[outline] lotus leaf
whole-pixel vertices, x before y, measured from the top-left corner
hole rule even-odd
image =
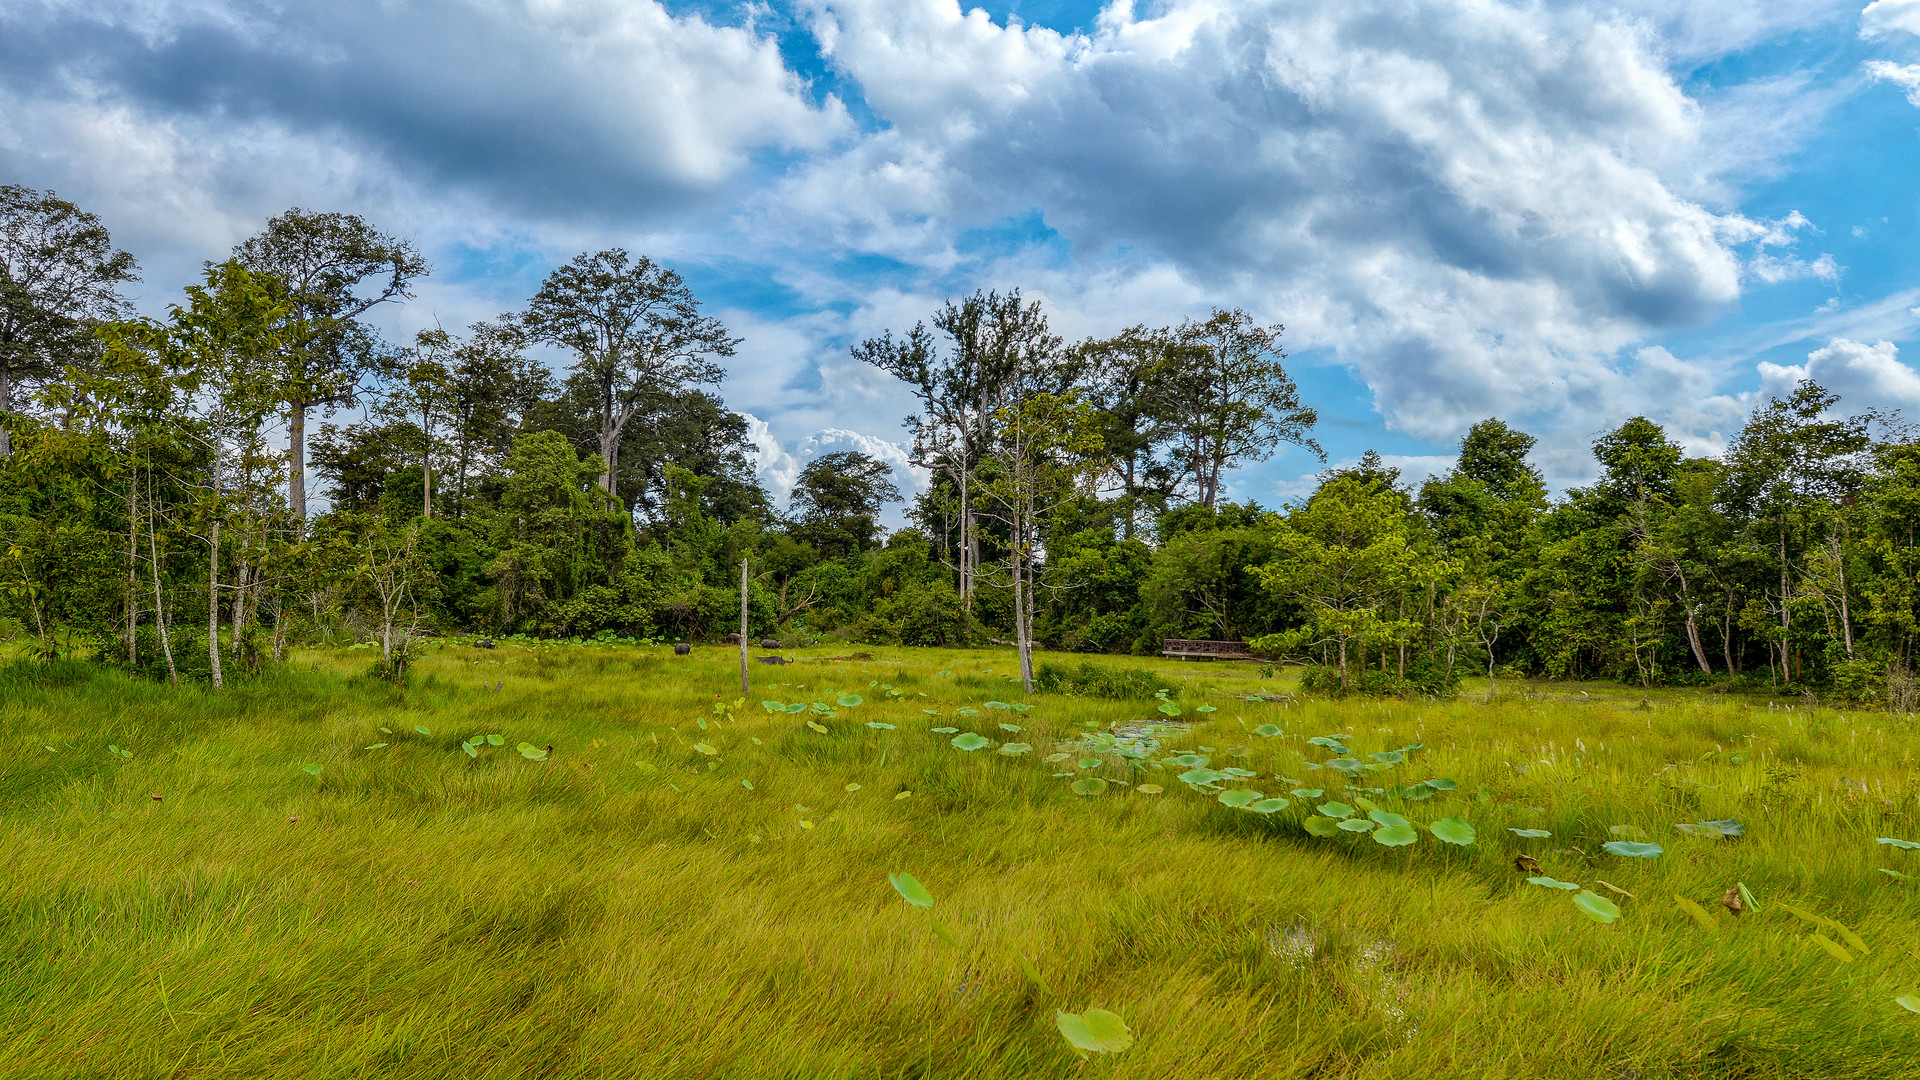
[[[717,753],[716,749],[710,745],[703,742],[693,744],[693,749],[705,755],[713,755]]]
[[[910,790],[898,792],[894,798],[896,802],[911,797],[912,793]]]
[[[487,744],[494,747],[499,747],[504,745],[504,740],[502,735],[498,734],[490,734],[486,736]]]
[[[1223,774],[1205,769],[1193,769],[1181,774],[1178,778],[1183,782],[1196,787],[1212,785],[1225,778]]]
[[[810,719],[806,721],[806,727],[820,734],[829,734],[829,729],[813,720]]]
[[[1548,876],[1536,876],[1527,878],[1529,883],[1546,887],[1571,891],[1579,890],[1581,886],[1577,883],[1561,881]]]
[[[1265,737],[1275,737],[1281,735],[1281,729],[1277,726],[1269,723],[1261,725],[1255,728],[1253,733]]]
[[[1177,705],[1167,701],[1163,701],[1157,708],[1157,711],[1163,714],[1176,717],[1181,715],[1181,710]]]
[[[310,763],[303,766],[303,770],[310,775],[317,777],[324,770],[322,765]]]
[[[1002,723],[998,725],[1001,730],[1007,731],[1013,733],[1017,733],[1022,731],[1023,727],[1019,725],[1008,723]]]
[[[1920,842],[1911,841],[1903,839],[1888,837],[1877,838],[1876,843],[1886,845],[1905,850],[1920,850]]]
[[[1376,842],[1385,846],[1403,846],[1415,843],[1418,838],[1418,833],[1410,823],[1401,825],[1385,826],[1373,831],[1372,837]]]
[[[896,726],[891,724],[875,721],[870,721],[865,723],[870,729],[885,730],[896,730]]]
[[[1847,950],[1824,935],[1816,932],[1809,936],[1809,940],[1840,962],[1851,962],[1855,959]]]
[[[1676,903],[1696,924],[1709,931],[1716,931],[1720,928],[1715,918],[1707,910],[1697,903],[1689,899],[1675,895],[1674,899]]]
[[[1437,792],[1451,791],[1456,790],[1458,786],[1456,782],[1450,779],[1442,778],[1435,778],[1423,782],[1425,786]]]
[[[1573,897],[1573,902],[1578,909],[1595,920],[1604,924],[1610,924],[1620,916],[1620,909],[1615,903],[1589,890],[1583,890]]]
[[[1338,822],[1337,828],[1343,831],[1352,832],[1371,832],[1374,828],[1374,824],[1363,818],[1349,818]]]
[[[756,790],[749,780],[744,779],[740,782],[744,788],[750,791]]]
[[[424,726],[416,725],[413,730],[420,735],[430,736],[433,734],[432,730]]]
[[[982,703],[985,708],[1001,710],[1006,710],[1010,708],[1009,704],[1005,702],[995,701],[987,701]]]
[[[964,751],[972,751],[982,748],[991,744],[991,740],[977,733],[967,732],[955,736],[950,742],[953,746]]]
[[[1435,838],[1447,843],[1462,846],[1474,844],[1476,837],[1476,832],[1470,824],[1457,817],[1449,817],[1432,822],[1429,827]]]
[[[1088,777],[1077,780],[1071,787],[1075,793],[1085,796],[1090,796],[1103,793],[1107,788],[1108,784],[1106,780],[1096,777]]]
[[[770,712],[784,712],[786,709],[786,704],[782,702],[769,700],[764,700],[760,703],[762,708]]]
[[[956,709],[957,714],[967,716],[977,716],[981,715],[980,711],[970,706],[961,706]]]
[[[1658,844],[1627,841],[1611,841],[1604,844],[1603,848],[1610,853],[1623,857],[1656,858],[1663,854],[1663,850]]]
[[[1316,837],[1331,837],[1337,833],[1339,823],[1331,819],[1317,816],[1308,818],[1304,823],[1305,830]]]
[[[1050,763],[1055,763],[1066,760],[1073,755],[1067,752],[1058,752],[1047,756],[1043,760]]]
[[[1144,784],[1136,786],[1134,790],[1139,793],[1153,795],[1162,793],[1164,789],[1161,785],[1155,784]]]
[[[1016,950],[1015,954],[1024,973],[1034,985],[1050,996],[1056,992],[1044,979],[1036,967],[1021,953]]]
[[[836,700],[836,704],[842,707],[856,707],[864,703],[864,698],[858,695],[852,694],[845,694],[840,696]]]
[[[1081,769],[1089,769],[1098,767],[1104,764],[1103,760],[1099,758],[1081,758],[1076,763],[1077,767]]]
[[[1322,747],[1343,755],[1350,753],[1343,741],[1334,738],[1321,736],[1308,739],[1309,744]]]
[[[910,873],[889,874],[889,879],[893,886],[906,902],[914,906],[925,909],[933,907],[934,899],[928,890]]]
[[[517,745],[518,752],[528,760],[539,761],[546,760],[549,756],[546,749],[524,742]]]
[[[1371,809],[1368,815],[1372,820],[1382,826],[1392,828],[1409,825],[1411,823],[1407,819],[1397,814],[1377,809]]]
[[[1002,745],[997,752],[1009,756],[1018,756],[1029,752],[1033,749],[1030,744],[1015,742]]]
[[[1282,809],[1288,805],[1287,800],[1277,797],[1273,797],[1256,801],[1246,808],[1257,813],[1270,814]]]
[[[1204,755],[1189,753],[1183,753],[1169,759],[1169,763],[1184,767],[1204,767],[1210,763],[1210,759]]]
[[[1064,1038],[1079,1051],[1097,1053],[1120,1052],[1131,1046],[1133,1040],[1130,1030],[1118,1015],[1103,1009],[1090,1009],[1078,1015],[1056,1010],[1056,1026]]]
[[[1527,838],[1549,838],[1552,834],[1546,830],[1528,828],[1524,829],[1510,827],[1509,831],[1520,837]]]
[[[1896,1004],[1913,1013],[1920,1014],[1920,995],[1905,995],[1895,999]]]
[[[1364,797],[1354,796],[1353,799],[1354,804],[1360,809],[1370,813],[1381,808],[1376,804]],[[1351,790],[1366,790],[1378,793],[1378,789],[1348,789]]]
[[[930,729],[933,733],[946,734],[956,733],[959,729],[949,726],[943,726]]]
[[[1217,711],[1217,707],[1210,705],[1201,705],[1194,708],[1195,713],[1212,713]]]
[[[1235,808],[1243,808],[1250,805],[1261,797],[1261,793],[1245,789],[1236,789],[1221,792],[1216,799],[1224,805]]]
[[[1887,868],[1878,868],[1878,872],[1896,879],[1901,880],[1905,879],[1909,876],[1898,871]]]
[[[477,758],[478,754],[478,748],[473,742],[462,742],[461,749],[471,758]]]
[[[1406,759],[1406,755],[1402,752],[1396,750],[1369,754],[1368,756],[1375,761],[1388,764],[1396,764],[1403,763]]]
[[[801,702],[787,704],[785,710],[787,714],[800,714],[807,710],[807,703]]]
[[[381,743],[370,744],[362,749],[371,750],[388,747],[388,743],[381,742]]]
[[[950,676],[954,673],[949,670],[944,670],[937,673],[941,676]]]
[[[1422,801],[1433,798],[1437,794],[1433,789],[1422,784],[1418,784],[1395,790],[1398,796],[1407,801]]]
[[[1330,818],[1343,819],[1351,817],[1355,812],[1353,807],[1343,803],[1335,801],[1326,803],[1316,807],[1319,813]]]
[[[1675,829],[1683,834],[1716,838],[1741,836],[1745,829],[1739,822],[1729,819],[1676,824]]]
[[[1330,760],[1324,764],[1338,771],[1350,774],[1360,771],[1363,766],[1357,759],[1343,757]]]

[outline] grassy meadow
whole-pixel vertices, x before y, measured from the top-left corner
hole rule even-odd
[[[1094,664],[1159,673],[1173,703],[1020,692],[1011,651],[802,648],[789,666],[752,666],[752,693],[740,701],[737,652],[620,645],[447,645],[427,650],[404,689],[366,678],[366,650],[317,650],[224,693],[156,685],[76,664],[0,668],[0,1077],[39,1077],[757,1077],[1876,1078],[1920,1075],[1920,1016],[1895,1000],[1920,993],[1920,854],[1876,839],[1920,840],[1920,735],[1911,719],[1755,698],[1603,687],[1511,682],[1442,702],[1288,700],[1289,680],[1252,667],[1095,658]],[[1119,1052],[1080,1054],[1057,1030],[1056,1011],[1118,1013],[1134,1040]],[[1472,843],[1447,843],[1426,826],[1445,819],[1470,825]],[[888,879],[910,873],[935,901],[917,908]]]

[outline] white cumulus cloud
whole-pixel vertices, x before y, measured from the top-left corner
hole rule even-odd
[[[1456,0],[1171,0],[1140,15],[1127,3],[1108,6],[1095,31],[1074,36],[963,12],[953,0],[810,0],[817,34],[837,71],[857,82],[884,126],[841,154],[822,155],[794,171],[762,212],[797,235],[886,255],[944,274],[968,258],[954,238],[1032,208],[1066,240],[1079,266],[1109,258],[1170,265],[1209,296],[1287,323],[1296,346],[1322,346],[1363,375],[1388,423],[1426,438],[1448,438],[1487,413],[1549,412],[1622,391],[1631,375],[1618,356],[1653,329],[1697,322],[1727,308],[1748,281],[1837,276],[1834,260],[1788,252],[1804,217],[1759,224],[1696,200],[1707,112],[1680,88],[1645,23],[1563,8]]]
[[[1920,64],[1901,64],[1880,60],[1865,61],[1864,69],[1874,80],[1892,83],[1903,90],[1909,103],[1920,106]]]
[[[1860,37],[1871,39],[1884,36],[1893,30],[1920,35],[1920,0],[1875,0],[1860,13]]]
[[[1780,365],[1763,362],[1757,366],[1763,380],[1762,393],[1785,397],[1798,382],[1810,379],[1841,396],[1841,407],[1856,411],[1872,407],[1913,409],[1920,406],[1920,372],[1898,359],[1898,347],[1884,340],[1871,345],[1841,337],[1808,354],[1805,365]]]

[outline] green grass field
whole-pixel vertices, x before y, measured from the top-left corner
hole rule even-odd
[[[1166,720],[1154,703],[1019,693],[1011,652],[805,649],[790,667],[753,666],[753,692],[738,707],[737,653],[614,646],[471,649],[430,649],[404,691],[364,678],[367,651],[319,651],[223,694],[143,683],[84,667],[15,665],[0,672],[0,1077],[1580,1077],[1895,1077],[1920,1075],[1920,1016],[1895,1000],[1920,993],[1920,854],[1876,839],[1920,840],[1920,738],[1911,719],[1725,696],[1628,692],[1619,688],[1515,683],[1444,702],[1250,701],[1288,688],[1245,665],[1158,665],[1187,724],[1137,763],[1098,737]],[[1056,1028],[1056,1011],[1122,1016],[1133,1045],[1082,1057]],[[1414,837],[1302,824],[1324,802],[1366,818],[1365,798]],[[912,907],[888,879],[904,871],[926,886],[934,907]],[[1422,826],[1448,818],[1471,825],[1472,844],[1445,843]],[[1219,796],[1243,788],[1286,801],[1236,809]],[[1739,821],[1740,837],[1674,827],[1713,819]],[[1720,902],[1740,882],[1755,902],[1736,918]],[[1652,859],[1609,853],[1608,842],[1657,843]],[[1607,924],[1577,906],[1588,893],[1621,912]],[[1341,746],[1374,770],[1324,767]],[[771,713],[761,701],[809,705],[805,714]],[[968,731],[992,741],[970,752],[953,745]]]

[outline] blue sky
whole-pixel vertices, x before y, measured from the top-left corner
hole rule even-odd
[[[381,316],[395,338],[436,320],[452,327],[519,307],[549,268],[582,250],[619,245],[668,261],[745,341],[721,393],[755,421],[766,481],[779,492],[810,454],[857,447],[900,463],[904,390],[848,359],[848,344],[885,329],[904,330],[952,294],[1017,286],[1041,300],[1070,339],[1237,306],[1285,326],[1292,365],[1335,464],[1376,448],[1414,476],[1443,467],[1467,425],[1496,414],[1540,437],[1536,460],[1557,487],[1588,479],[1590,440],[1634,413],[1651,415],[1698,452],[1719,450],[1754,404],[1808,376],[1840,390],[1849,409],[1920,407],[1920,0],[1499,3],[1495,0],[1017,0],[964,9],[950,0],[504,0],[278,6],[241,0],[25,0],[0,8],[0,181],[54,189],[98,212],[146,268],[139,303],[160,310],[197,271],[287,206],[347,210],[416,239],[436,267],[414,302]],[[1321,464],[1290,450],[1234,475],[1231,494],[1272,504],[1303,491]]]

